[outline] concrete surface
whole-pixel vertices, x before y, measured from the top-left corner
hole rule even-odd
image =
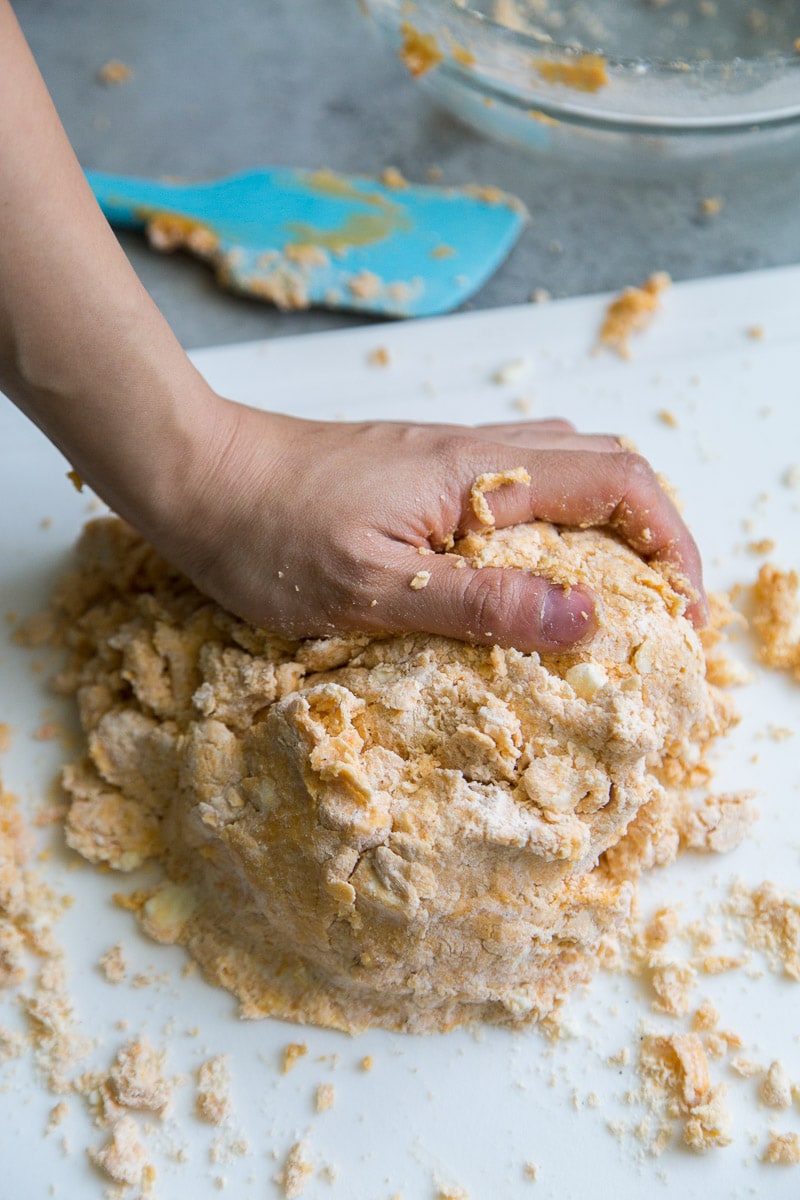
[[[536,165],[507,148],[482,139],[434,107],[392,55],[367,29],[354,0],[153,0],[13,0],[16,9],[83,165],[113,171],[207,177],[256,165],[283,164],[372,173],[391,163],[418,180],[432,163],[442,167],[446,183],[489,181],[519,194],[530,208],[533,221],[511,258],[472,303],[478,307],[521,303],[539,286],[561,296],[618,288],[663,267],[679,280],[800,260],[800,203],[797,177],[763,169],[736,179],[682,178],[656,183],[596,179],[553,164]],[[135,235],[124,235],[121,241],[146,284],[187,348],[362,323],[362,318],[319,312],[280,314],[270,307],[219,293],[206,267],[183,256],[159,258]],[[130,82],[111,88],[97,81],[98,67],[118,58],[134,69]],[[698,216],[699,199],[720,192],[726,203],[717,218],[703,221]]]

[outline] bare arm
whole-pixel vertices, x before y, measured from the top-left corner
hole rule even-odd
[[[212,397],[138,279],[93,198],[7,0],[0,0],[0,365],[0,385],[60,448],[78,471],[119,512],[152,533],[181,474],[179,467],[197,427],[186,424]]]
[[[7,0],[0,0],[0,386],[59,448],[96,492],[209,594],[247,619],[288,632],[317,635],[336,628],[389,631],[415,629],[533,649],[552,649],[586,636],[593,626],[593,598],[577,590],[571,594],[517,571],[443,571],[444,560],[429,558],[433,576],[425,590],[411,591],[407,581],[420,569],[419,545],[437,549],[450,534],[473,523],[469,489],[479,474],[526,466],[534,483],[503,488],[490,497],[499,526],[537,517],[573,524],[613,524],[641,554],[674,563],[698,595],[690,610],[696,620],[704,614],[700,560],[693,540],[647,464],[609,439],[581,437],[563,423],[525,423],[481,429],[384,424],[350,426],[298,420],[246,408],[216,395],[195,370],[136,276],[94,201]]]

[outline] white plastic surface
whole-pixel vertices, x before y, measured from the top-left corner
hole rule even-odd
[[[171,1069],[189,1075],[207,1055],[231,1055],[236,1134],[247,1138],[250,1153],[225,1165],[209,1161],[215,1131],[194,1118],[192,1079],[177,1089],[176,1117],[147,1138],[159,1172],[154,1194],[162,1200],[224,1196],[263,1200],[280,1194],[271,1179],[292,1142],[306,1135],[314,1162],[338,1167],[336,1182],[313,1176],[303,1199],[434,1200],[439,1185],[460,1185],[475,1200],[663,1195],[690,1200],[759,1195],[780,1199],[800,1195],[800,1168],[765,1167],[757,1161],[771,1128],[800,1130],[800,1106],[776,1115],[758,1107],[756,1082],[730,1076],[724,1065],[712,1064],[714,1076],[730,1079],[735,1144],[702,1157],[676,1148],[659,1159],[648,1158],[637,1138],[609,1133],[611,1119],[635,1125],[644,1113],[623,1098],[637,1084],[631,1067],[611,1068],[605,1058],[629,1045],[634,1059],[641,1021],[670,1030],[684,1024],[652,1014],[642,985],[604,975],[569,1007],[573,1035],[554,1048],[535,1031],[513,1034],[496,1030],[419,1038],[376,1032],[357,1038],[270,1021],[240,1023],[233,998],[181,973],[184,953],[147,942],[110,895],[136,886],[136,878],[100,873],[60,849],[58,830],[41,834],[54,848],[40,870],[75,901],[58,928],[70,965],[70,985],[81,1026],[97,1043],[88,1062],[107,1066],[124,1038],[144,1029],[158,1047],[168,1045]],[[800,462],[800,269],[674,287],[649,331],[634,340],[632,362],[590,353],[604,305],[595,298],[198,352],[195,360],[216,388],[243,401],[317,418],[403,418],[470,422],[520,419],[512,401],[530,397],[533,416],[565,415],[585,429],[624,432],[677,484],[705,557],[710,587],[753,581],[760,561],[744,544],[767,535],[778,543],[770,558],[784,566],[800,567],[800,490],[782,482],[788,468]],[[685,921],[725,898],[732,877],[796,888],[800,858],[800,689],[785,679],[759,670],[745,641],[740,652],[756,678],[736,695],[744,720],[720,752],[717,788],[756,788],[762,816],[749,843],[727,857],[690,857],[645,881],[641,895],[645,914],[664,902],[679,904]],[[0,614],[40,609],[91,505],[66,482],[64,460],[8,405],[0,411]],[[53,1195],[71,1200],[103,1196],[105,1183],[87,1163],[85,1148],[103,1141],[76,1097],[63,1127],[45,1137],[46,1114],[55,1102],[22,1060],[0,1067],[0,1196],[15,1200]],[[21,649],[0,643],[0,719],[13,725],[13,745],[1,764],[6,784],[33,815],[67,752],[59,742],[34,738],[43,721],[67,713],[46,691],[46,655]],[[778,1057],[800,1082],[800,985],[775,976],[757,954],[751,971],[698,980],[697,1000],[710,995],[722,1011],[722,1025],[742,1035],[749,1055],[766,1064]],[[119,940],[131,965],[128,981],[114,988],[96,970],[99,954]],[[279,1074],[280,1051],[293,1040],[306,1041],[309,1052],[288,1076]],[[313,1089],[328,1080],[337,1090],[334,1110],[316,1115]],[[495,370],[522,358],[527,365],[512,385],[492,382]],[[0,998],[0,1024],[23,1028],[16,1005]],[[392,363],[384,369],[366,364],[369,351],[387,346]],[[136,971],[151,972],[159,981],[138,989],[129,981]],[[789,727],[796,736],[776,742],[768,726]],[[539,1166],[537,1183],[524,1179],[524,1162]],[[674,414],[677,429],[657,417],[661,409]],[[761,341],[745,335],[754,324],[765,329]],[[371,1073],[358,1068],[367,1054],[375,1059]],[[188,1162],[175,1161],[177,1147],[186,1146]]]

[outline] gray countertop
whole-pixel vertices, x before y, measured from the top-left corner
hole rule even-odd
[[[507,147],[484,140],[435,107],[363,21],[353,0],[140,0],[15,0],[15,7],[82,164],[88,167],[138,174],[207,177],[259,165],[326,166],[373,175],[391,163],[413,179],[423,179],[429,165],[442,167],[445,183],[491,182],[518,194],[530,208],[532,222],[509,260],[471,303],[479,308],[525,302],[536,287],[560,296],[615,289],[664,268],[677,280],[800,261],[800,208],[797,177],[774,170],[716,179],[713,172],[658,182],[598,178],[552,163],[534,163]],[[288,314],[219,292],[207,268],[185,256],[158,257],[135,235],[122,236],[123,247],[185,346],[192,347],[347,326],[365,319],[319,311]],[[132,67],[131,81],[111,88],[98,81],[97,69],[113,58]],[[722,193],[725,205],[713,220],[698,217],[700,199]]]

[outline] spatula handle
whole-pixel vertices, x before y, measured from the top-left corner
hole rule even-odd
[[[142,228],[150,216],[159,211],[180,211],[196,192],[196,185],[173,184],[160,181],[92,171],[87,171],[86,176],[94,194],[107,218],[117,227]]]

